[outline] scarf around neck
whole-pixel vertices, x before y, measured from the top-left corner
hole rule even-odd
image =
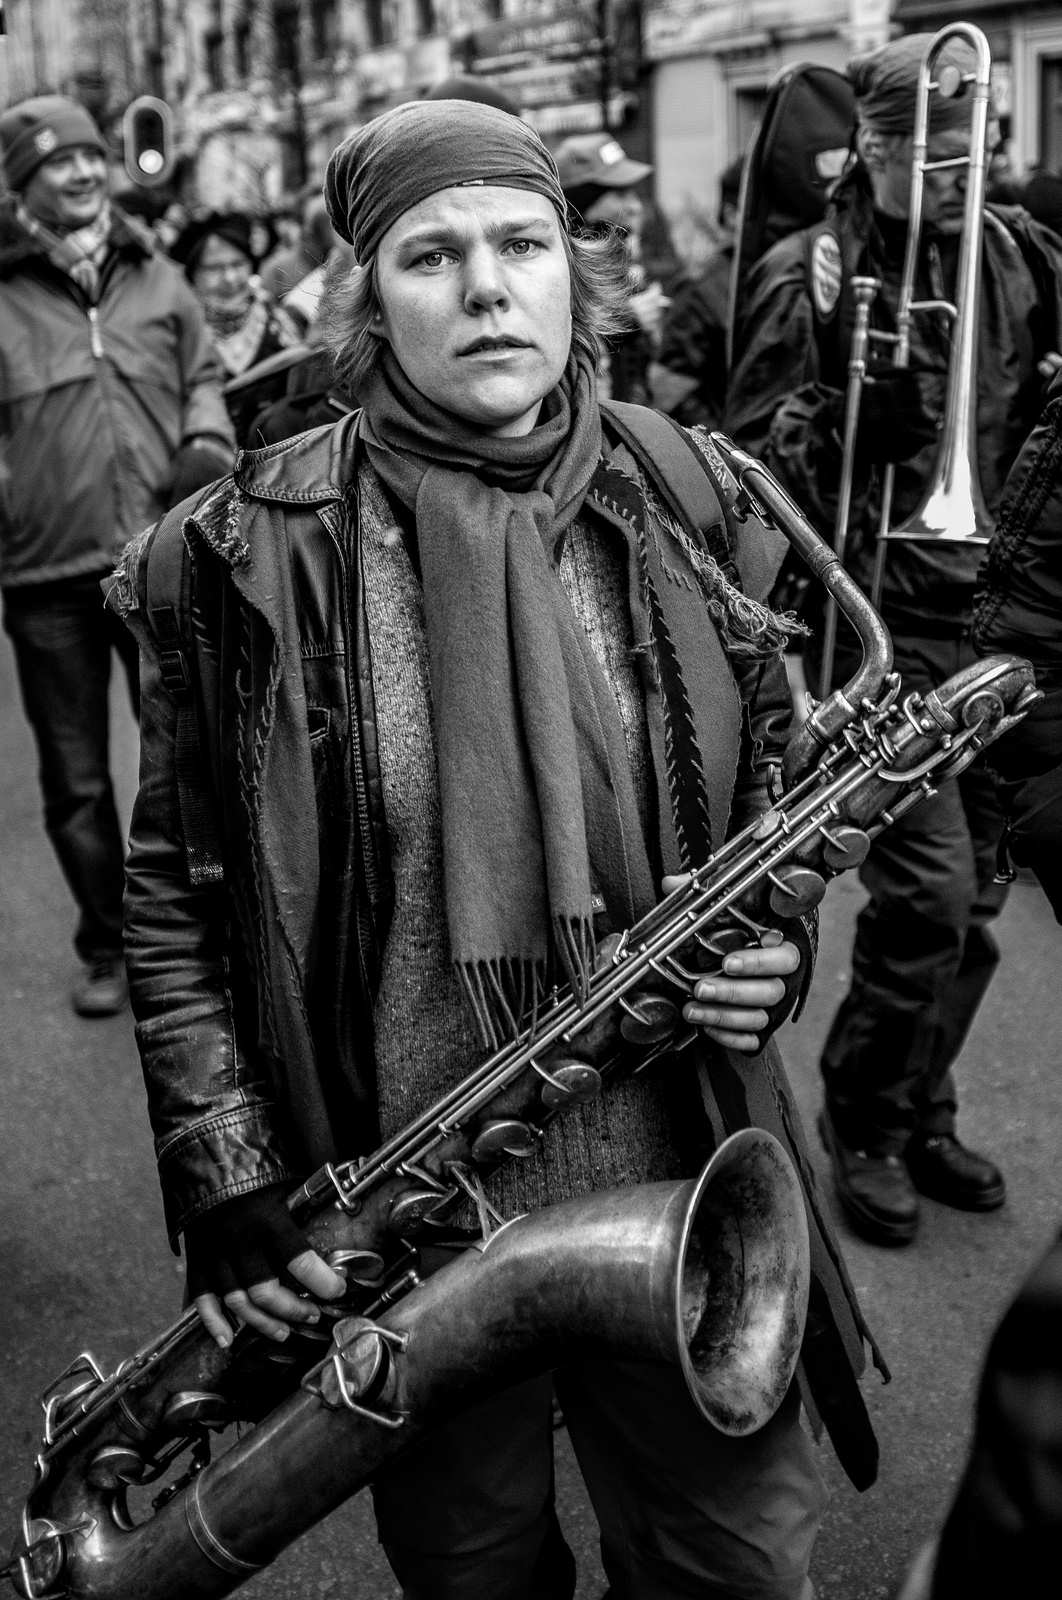
[[[609,686],[571,609],[553,563],[559,540],[581,506],[601,455],[601,428],[593,367],[574,358],[531,433],[508,439],[486,434],[421,395],[386,349],[365,397],[362,436],[370,462],[388,488],[415,516],[439,770],[445,903],[452,959],[487,1043],[495,1045],[515,1030],[562,975],[583,994],[594,960],[593,893],[598,889],[622,927],[644,913],[656,898],[618,712]]]
[[[69,275],[93,303],[98,299],[101,273],[108,252],[111,218],[110,205],[105,202],[95,220],[86,226],[60,234],[28,211],[21,201],[17,213],[20,223],[42,248],[55,266]]]

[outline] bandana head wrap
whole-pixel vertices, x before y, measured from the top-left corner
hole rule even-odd
[[[855,58],[848,64],[847,75],[854,88],[859,122],[881,133],[911,135],[914,129],[919,72],[933,35],[927,32],[903,36],[873,51]],[[969,92],[960,92],[950,97],[931,94],[929,127],[931,132],[968,127],[973,102]],[[951,65],[966,74],[975,68],[974,50],[964,40],[956,38],[947,42],[937,59],[938,69]]]
[[[529,190],[548,197],[565,223],[566,205],[553,158],[534,130],[518,118],[493,106],[458,99],[404,103],[363,126],[334,151],[327,166],[324,191],[329,216],[337,235],[353,245],[359,266],[372,256],[389,227],[410,208],[437,191],[459,185],[495,185]]]

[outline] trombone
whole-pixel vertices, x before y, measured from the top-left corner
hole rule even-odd
[[[843,560],[851,501],[859,407],[870,345],[874,341],[891,346],[894,366],[909,365],[912,321],[917,314],[934,313],[948,318],[952,336],[941,438],[932,476],[917,508],[900,526],[891,526],[895,469],[891,462],[884,468],[871,600],[876,609],[880,604],[887,547],[891,540],[987,543],[993,527],[979,478],[976,407],[977,347],[989,115],[991,110],[991,55],[985,34],[973,24],[954,23],[936,32],[920,65],[912,154],[910,213],[894,332],[870,327],[871,308],[881,280],[852,278],[855,313],[848,368],[842,465],[834,532],[834,552]],[[914,288],[922,235],[926,173],[961,167],[968,169],[955,299],[915,299]],[[966,155],[929,160],[927,150],[932,95],[948,98],[968,93],[972,96],[970,135]],[[831,598],[825,616],[821,686],[828,694],[836,642],[837,612]],[[965,72],[950,63],[936,70],[944,47],[959,38],[974,50],[974,68]]]

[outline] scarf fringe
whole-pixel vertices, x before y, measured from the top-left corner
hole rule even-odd
[[[578,1000],[586,1000],[596,961],[596,944],[592,919],[560,917],[552,919],[554,954],[552,958],[504,958],[456,962],[455,969],[464,997],[487,1048],[496,1051],[526,1029],[535,1034],[540,1009],[557,988],[562,970]]]
[[[744,594],[728,577],[710,554],[698,546],[660,503],[646,482],[644,487],[650,515],[682,548],[699,580],[709,612],[726,649],[733,655],[766,659],[785,651],[796,638],[808,635],[810,631],[792,612],[778,612]]]

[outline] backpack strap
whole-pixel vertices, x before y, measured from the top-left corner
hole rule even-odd
[[[192,601],[192,558],[183,532],[176,537],[150,540],[145,579],[145,596],[148,621],[155,638],[162,686],[176,704],[175,771],[188,877],[194,887],[220,882],[223,877],[222,855],[214,801],[208,790],[206,776],[208,764],[200,735],[199,719],[191,669],[193,642],[191,623]]]
[[[625,402],[602,399],[599,407],[622,442],[628,447],[673,515],[687,529],[730,576],[734,571],[734,561],[723,502],[711,475],[709,465],[686,430],[665,413]]]

